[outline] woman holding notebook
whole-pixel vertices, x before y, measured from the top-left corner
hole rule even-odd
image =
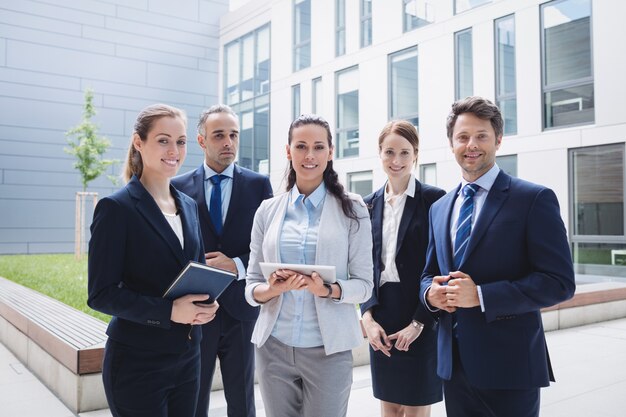
[[[159,103],[145,108],[136,120],[124,171],[125,187],[98,202],[94,214],[89,245],[88,274],[88,305],[94,309],[113,316],[107,330],[108,337],[103,362],[103,379],[106,396],[113,416],[155,416],[194,417],[198,393],[200,369],[200,327],[194,325],[207,323],[214,318],[218,305],[195,304],[208,299],[208,295],[188,295],[172,300],[162,298],[165,291],[184,266],[191,260],[205,262],[196,203],[170,185],[170,178],[176,174],[186,155],[186,116],[181,110]]]
[[[332,166],[333,148],[331,131],[327,122],[318,116],[304,114],[291,123],[286,151],[289,162],[286,193],[263,202],[256,213],[252,232],[250,260],[247,273],[246,298],[250,304],[262,306],[251,340],[257,347],[257,373],[267,416],[318,416],[333,417],[346,415],[352,379],[352,349],[364,341],[354,305],[370,299],[372,285],[371,228],[367,210],[360,196],[346,193]],[[278,269],[264,278],[259,262],[335,266],[336,283],[326,283],[315,270],[308,276],[294,269]]]

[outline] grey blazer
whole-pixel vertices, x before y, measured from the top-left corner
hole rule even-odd
[[[363,343],[363,337],[355,304],[367,301],[371,295],[373,287],[373,275],[371,225],[368,212],[362,198],[355,194],[349,194],[359,219],[358,223],[344,215],[339,200],[327,192],[321,215],[316,253],[316,265],[335,265],[337,281],[342,291],[341,299],[337,300],[315,297],[315,305],[326,355],[351,349]],[[251,238],[251,250],[247,273],[245,295],[248,302],[253,306],[260,305],[253,297],[253,290],[257,285],[267,282],[260,269],[259,262],[280,262],[279,247],[279,238],[288,202],[289,193],[285,193],[270,199],[263,201],[255,215]],[[281,295],[262,304],[252,337],[252,342],[260,348],[270,336],[280,311],[283,297]]]

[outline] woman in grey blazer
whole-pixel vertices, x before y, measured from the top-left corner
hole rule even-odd
[[[246,299],[252,305],[261,305],[261,310],[251,339],[257,348],[257,372],[267,417],[292,416],[345,416],[352,382],[352,349],[363,342],[355,305],[369,299],[373,288],[373,279],[371,227],[368,212],[360,196],[346,193],[332,167],[333,149],[331,132],[328,123],[317,115],[302,115],[291,124],[286,149],[288,161],[287,192],[262,203],[255,216],[251,239],[251,253],[247,274]],[[274,262],[336,266],[337,283],[328,284],[314,271],[310,276],[290,270],[278,270],[265,280],[258,262]]]

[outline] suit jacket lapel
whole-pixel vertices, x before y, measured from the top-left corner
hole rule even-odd
[[[243,181],[241,169],[236,164],[234,167],[232,182],[233,180],[230,200],[226,217],[224,221],[222,234],[224,231],[233,220],[233,212],[239,205],[240,194],[240,190],[243,189]]]
[[[197,224],[194,220],[195,216],[195,207],[188,201],[182,199],[180,194],[172,187],[172,192],[176,201],[177,207],[179,207],[184,239],[184,249],[183,247],[184,257],[183,262],[187,259],[194,259],[193,247],[194,249],[198,243],[197,234]]]
[[[436,245],[437,255],[442,257],[443,262],[440,266],[441,272],[443,274],[447,274],[447,272],[452,271],[453,266],[452,245],[450,235],[452,209],[453,209],[455,201],[458,195],[459,187],[457,187],[454,191],[450,192],[441,198],[441,206],[437,208],[433,215],[433,220],[435,220],[435,216],[437,216],[439,220],[433,221],[434,237],[443,236],[443,239],[435,239]],[[445,271],[443,270],[442,265],[445,265]]]
[[[186,264],[186,260],[179,240],[152,197],[135,176],[129,183],[128,188],[129,192],[136,202],[136,207],[139,213],[145,218],[147,222],[155,231],[168,245],[176,257],[182,265]]]
[[[372,200],[372,215],[371,213],[372,230],[374,245],[374,259],[382,262],[381,258],[382,246],[382,237],[384,201],[384,187],[377,191]]]
[[[419,198],[421,194],[421,186],[419,182],[415,180],[415,187],[414,198],[407,195],[404,209],[402,214],[397,237],[396,250],[396,257],[400,250],[405,236],[412,219],[414,218],[417,207],[417,202],[422,200]]]
[[[494,219],[496,215],[508,197],[508,193],[510,182],[510,177],[501,170],[488,194],[479,216],[475,224],[472,229],[469,241],[463,260],[469,259],[472,251],[477,245]]]

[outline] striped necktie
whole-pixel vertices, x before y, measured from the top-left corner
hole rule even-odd
[[[472,182],[463,187],[462,192],[464,196],[457,223],[457,228],[454,247],[454,267],[458,270],[463,259],[471,233],[471,223],[474,206],[474,196],[480,187]]]

